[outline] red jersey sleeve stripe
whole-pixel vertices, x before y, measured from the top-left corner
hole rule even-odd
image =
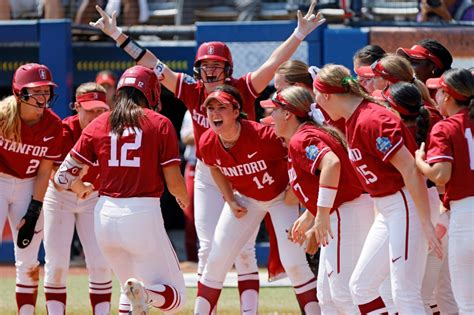
[[[251,81],[251,74],[253,73],[248,73],[246,76],[246,83],[249,90],[254,97],[254,98],[258,98],[258,93],[256,92],[254,87]]]
[[[427,163],[431,163],[443,161],[451,161],[455,159],[451,156],[445,156],[441,155],[439,156],[433,156],[427,159],[426,160]]]
[[[181,94],[181,90],[183,78],[183,74],[179,72],[178,77],[176,89],[176,97],[179,98],[180,98]]]
[[[391,157],[399,148],[402,143],[403,139],[400,139],[385,155],[382,160],[383,161],[385,161]]]
[[[325,147],[320,151],[315,159],[311,168],[311,173],[314,174],[315,174],[315,171],[321,160],[324,156],[325,154],[329,152],[329,147]]]
[[[179,159],[173,159],[166,161],[160,164],[161,165],[163,166],[168,164],[175,163],[179,163],[182,161]]]
[[[73,157],[77,158],[78,159],[82,162],[90,165],[91,165],[95,164],[77,152],[76,150],[72,149],[71,152]]]

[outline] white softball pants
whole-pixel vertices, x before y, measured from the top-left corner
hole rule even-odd
[[[474,236],[474,195],[463,199],[450,202],[451,212],[451,218],[448,232],[449,236],[449,266],[454,296],[459,309],[459,314],[474,314],[474,248],[473,244]]]
[[[225,204],[222,194],[212,178],[209,167],[205,165],[202,161],[198,160],[196,165],[195,178],[194,193],[195,223],[199,244],[198,256],[199,260],[198,265],[198,274],[202,274],[208,258],[216,229],[217,223],[222,212]],[[249,237],[234,261],[236,270],[238,274],[248,274],[258,272],[255,251],[255,240],[258,232],[259,226],[255,226],[255,230],[250,232],[251,237]]]
[[[358,261],[350,281],[350,287],[354,302],[358,305],[366,304],[376,299],[379,295],[378,288],[390,272],[393,299],[399,314],[424,314],[424,307],[421,295],[421,288],[425,270],[428,248],[415,207],[414,202],[405,187],[401,191],[385,197],[373,198],[376,207],[379,212],[370,230]]]

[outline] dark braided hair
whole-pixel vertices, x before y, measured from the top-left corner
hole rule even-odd
[[[430,51],[432,53],[437,57],[438,57],[443,65],[443,69],[436,69],[433,73],[435,77],[439,77],[446,71],[450,69],[453,61],[453,57],[446,47],[437,41],[433,39],[424,39],[416,43],[419,45]]]
[[[423,104],[422,96],[416,85],[412,83],[404,82],[399,82],[395,84],[392,84],[389,88],[390,95],[397,104],[410,113],[409,115],[398,112],[403,121],[415,121],[416,125],[415,137],[419,147],[423,141],[425,143],[430,125],[430,114]]]

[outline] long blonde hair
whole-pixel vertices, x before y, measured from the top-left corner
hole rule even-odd
[[[0,136],[6,139],[19,143],[21,142],[21,121],[20,112],[18,104],[16,97],[12,95],[7,97],[0,101]]]

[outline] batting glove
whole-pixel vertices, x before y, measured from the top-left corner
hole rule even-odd
[[[35,228],[36,224],[41,212],[43,203],[32,198],[26,213],[22,219],[24,223],[20,228],[18,232],[17,245],[20,248],[26,248],[30,243],[35,233]]]

